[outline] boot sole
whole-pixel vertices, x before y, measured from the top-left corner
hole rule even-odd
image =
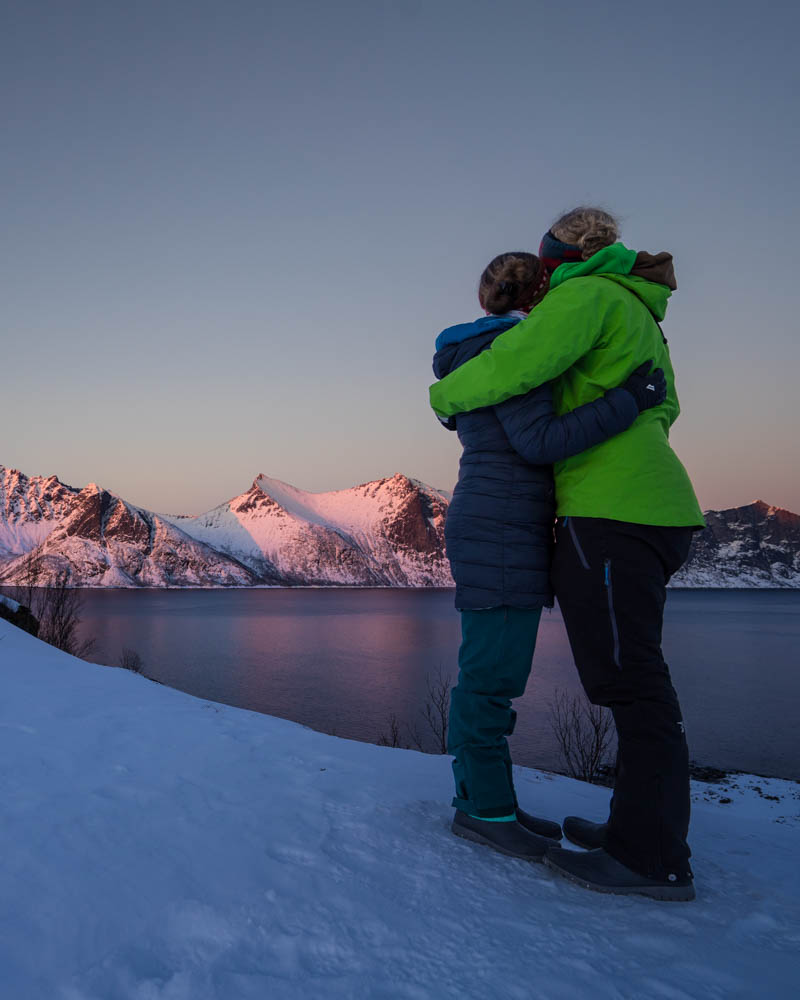
[[[458,827],[454,823],[450,828],[454,835],[471,842],[485,846],[490,848],[498,853],[521,860],[536,863],[542,863],[546,860],[544,852],[540,855],[519,854],[501,847],[474,831]]]
[[[544,857],[544,864],[549,868],[571,882],[587,889],[605,894],[624,895],[640,895],[660,901],[686,902],[695,900],[696,896],[694,885],[684,886],[605,886],[591,882],[560,867],[548,857]]]
[[[604,848],[606,843],[605,838],[601,842],[593,843],[588,843],[564,831],[564,838],[574,845],[586,850],[591,850],[600,848]]]
[[[522,821],[517,819],[521,826],[528,832],[536,836],[544,838],[552,842],[554,846],[559,845],[564,835],[560,827],[553,826],[552,832],[548,833],[543,832],[543,828],[536,829]],[[558,835],[554,832],[558,829]]]

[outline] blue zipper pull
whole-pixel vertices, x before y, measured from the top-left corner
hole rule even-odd
[[[565,527],[567,525],[569,518],[569,516],[565,516],[563,523]]]
[[[607,558],[604,563],[604,567],[605,585],[607,587],[609,586],[610,566],[610,562]]]

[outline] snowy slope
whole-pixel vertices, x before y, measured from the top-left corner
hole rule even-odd
[[[692,834],[699,900],[685,905],[590,894],[547,871],[457,840],[449,832],[450,768],[446,758],[340,740],[285,721],[203,702],[125,671],[76,661],[0,621],[0,734],[3,816],[0,826],[0,974],[8,1000],[434,1000],[590,1000],[724,1000],[796,997],[800,949],[799,786],[787,782],[741,777],[725,796],[696,785]],[[574,812],[602,818],[608,790],[520,768],[517,779],[522,805],[555,817]]]

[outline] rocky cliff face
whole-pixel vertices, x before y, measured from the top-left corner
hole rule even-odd
[[[299,585],[411,586],[447,586],[452,582],[444,552],[444,523],[448,497],[402,475],[331,493],[311,494],[260,475],[246,492],[198,517],[166,516],[142,510],[92,483],[81,491],[62,485],[56,478],[32,479],[4,469],[3,516],[0,522],[0,581],[19,584],[29,577],[32,562],[48,575],[66,570],[73,585],[112,587]]]
[[[17,470],[0,466],[0,560],[8,559],[26,552],[43,541],[56,525],[70,513],[80,490],[61,483],[56,476],[44,477],[29,477]]]
[[[241,561],[269,582],[314,585],[399,586],[449,586],[452,582],[444,551],[444,522],[447,506],[446,495],[400,474],[390,478],[331,493],[310,493],[264,476],[257,477],[247,492],[197,518],[170,518],[188,534]]]
[[[696,535],[687,565],[672,579],[672,587],[773,588],[800,588],[800,516],[780,508],[770,506],[761,500],[745,506],[721,511],[706,511],[707,528]]]
[[[161,515],[135,507],[92,483],[81,491],[63,484],[55,477],[32,478],[0,466],[0,582],[23,583],[29,555],[49,572],[65,569],[76,586],[206,587],[268,585],[438,587],[453,585],[444,549],[444,523],[450,496],[400,474],[340,491],[314,494],[260,474],[245,492],[199,516]],[[696,535],[689,561],[671,583],[676,587],[800,587],[800,516],[759,501],[743,507],[706,513],[708,528]]]
[[[67,571],[71,584],[78,586],[118,587],[209,586],[251,585],[259,581],[247,568],[187,536],[178,528],[158,516],[130,505],[94,484],[90,484],[73,498],[69,511],[62,521],[57,522],[43,541],[28,552],[0,564],[0,581],[19,585],[30,580],[32,566],[38,565],[42,583],[57,573]]]

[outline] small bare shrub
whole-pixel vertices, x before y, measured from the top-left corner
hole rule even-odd
[[[80,591],[69,586],[70,575],[68,570],[60,570],[51,577],[49,583],[43,590],[43,612],[40,622],[39,638],[73,655],[83,658],[88,656],[95,644],[93,639],[79,640],[77,633],[83,607],[83,599]]]
[[[9,596],[30,610],[39,623],[38,638],[64,651],[81,658],[86,658],[91,652],[95,644],[95,639],[79,640],[78,633],[83,605],[81,591],[70,586],[71,573],[68,568],[49,569],[40,553],[34,550],[25,560],[17,577],[19,581],[15,587],[9,588]]]
[[[118,662],[120,667],[142,675],[144,669],[144,663],[139,653],[134,649],[126,647],[123,649]]]
[[[449,714],[450,692],[452,681],[451,675],[440,666],[435,673],[428,672],[426,676],[426,700],[420,712],[424,725],[425,732],[433,736],[434,749],[429,749],[431,739],[421,732],[418,723],[401,722],[393,712],[390,718],[388,733],[382,733],[378,739],[378,745],[395,747],[414,748],[422,752],[440,754],[447,754],[447,731]],[[406,734],[405,743],[400,737],[404,729]]]
[[[450,674],[444,672],[443,668],[439,666],[435,675],[428,674],[426,678],[427,699],[422,713],[428,728],[435,738],[436,753],[447,754],[447,733],[449,713],[451,678]]]
[[[400,738],[401,728],[401,724],[394,712],[390,717],[388,733],[382,733],[377,740],[377,745],[392,747],[403,747],[407,749],[408,747],[402,743]]]
[[[607,764],[614,741],[613,717],[608,709],[591,704],[584,696],[572,695],[557,688],[554,701],[550,705],[550,724],[558,744],[561,758],[570,777],[595,784],[607,769]]]

